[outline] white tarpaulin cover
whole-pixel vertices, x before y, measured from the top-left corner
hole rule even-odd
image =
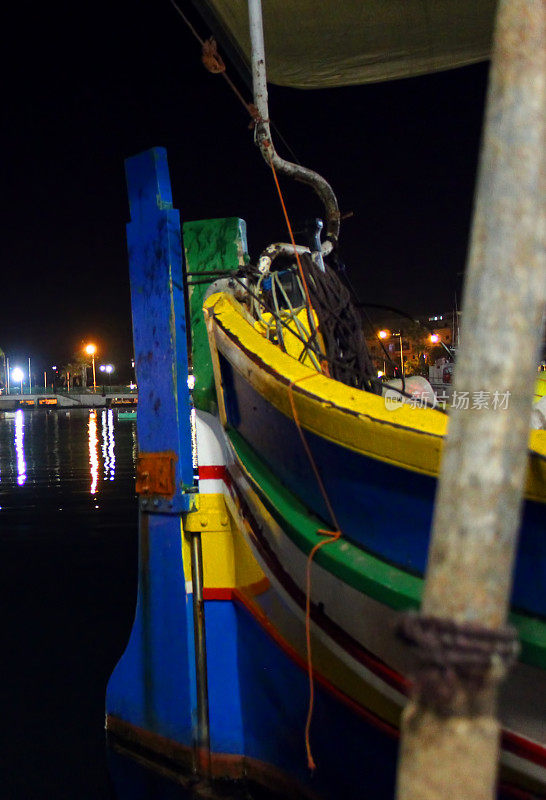
[[[417,75],[466,65],[487,59],[489,55],[496,0],[334,0],[263,0],[264,29],[268,80],[273,83],[300,88],[322,88],[380,81]],[[250,49],[247,0],[204,0],[245,60],[250,64]]]

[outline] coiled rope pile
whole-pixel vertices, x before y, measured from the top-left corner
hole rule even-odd
[[[376,373],[365,341],[360,313],[353,303],[350,291],[343,283],[336,272],[327,265],[325,272],[319,269],[308,254],[302,254],[301,263],[307,284],[312,305],[318,317],[320,331],[324,344],[326,358],[330,367],[330,376],[344,384],[374,392],[377,391]]]

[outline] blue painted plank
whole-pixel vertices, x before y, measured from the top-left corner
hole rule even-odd
[[[126,165],[131,221],[127,226],[136,374],[139,393],[139,410],[137,420],[138,443],[141,452],[174,451],[178,458],[175,469],[178,501],[174,508],[187,510],[189,506],[180,495],[185,487],[193,487],[190,417],[190,398],[187,384],[188,362],[182,264],[181,230],[179,213],[173,207],[165,148],[154,148],[127,160]]]
[[[106,701],[107,713],[128,723],[189,747],[194,737],[193,713],[195,702],[195,686],[193,641],[188,623],[188,606],[182,562],[181,512],[188,509],[190,495],[184,490],[193,488],[189,390],[187,385],[188,361],[182,268],[182,250],[179,213],[173,209],[166,153],[163,148],[155,148],[127,160],[126,167],[131,220],[127,227],[136,372],[139,391],[137,429],[139,452],[173,451],[176,456],[176,492],[172,502],[160,498],[148,500],[148,510],[139,514],[139,577],[137,611],[129,643],[109,682]]]

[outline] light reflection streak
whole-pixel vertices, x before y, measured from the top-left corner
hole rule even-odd
[[[97,489],[99,466],[98,448],[97,425],[96,411],[92,409],[89,413],[88,434],[90,471],[91,477],[91,485],[90,492],[92,495],[97,493]]]
[[[59,418],[57,412],[53,412],[52,415],[54,426],[54,445],[53,449],[54,459],[54,472],[55,480],[57,484],[61,483],[60,454]]]
[[[112,409],[109,409],[107,413],[108,425],[108,445],[109,467],[109,479],[114,481],[115,473],[115,463],[116,461],[115,456],[114,421],[114,413]]]
[[[104,477],[107,477],[109,468],[109,461],[108,444],[106,414],[107,416],[107,410],[102,410],[101,415],[102,443],[101,448],[103,460],[103,473]]]
[[[136,464],[138,452],[138,447],[136,427],[135,425],[132,425],[132,458],[133,464]]]
[[[192,467],[195,472],[198,468],[197,441],[196,414],[196,409],[192,408],[190,411],[190,423],[191,437],[192,459]]]
[[[22,409],[18,409],[15,415],[15,437],[14,441],[17,461],[17,482],[20,486],[24,484],[26,480],[26,465],[24,451],[24,415]]]

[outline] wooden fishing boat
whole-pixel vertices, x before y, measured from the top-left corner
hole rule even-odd
[[[127,161],[131,220],[128,231],[139,404],[137,424],[140,451],[137,480],[141,512],[139,597],[135,622],[128,646],[110,681],[107,698],[108,728],[114,741],[172,769],[195,769],[201,776],[250,777],[278,788],[286,796],[361,797],[362,785],[373,798],[393,797],[399,720],[408,694],[408,653],[396,632],[397,614],[420,606],[437,479],[449,418],[439,409],[414,403],[400,391],[403,402],[389,403],[380,387],[336,380],[325,367],[313,312],[305,300],[305,278],[284,244],[265,249],[257,269],[249,270],[244,221],[235,218],[185,223],[182,232],[189,292],[187,308],[184,301],[180,228],[172,203],[165,151],[157,148]],[[511,620],[518,630],[522,652],[501,694],[502,750],[499,796],[529,799],[546,795],[546,552],[544,548],[546,485],[546,431],[530,431],[525,505],[513,587]],[[481,39],[461,47],[452,41],[435,66],[414,62],[413,73],[479,59],[486,54],[492,4],[480,7]],[[237,12],[216,0],[213,9],[239,43]],[[299,255],[318,265],[328,250],[300,248]],[[387,77],[403,74],[412,60],[410,47],[401,67],[389,62]],[[361,67],[361,81],[377,77],[377,65],[370,59]],[[274,308],[270,303],[272,282],[284,296]],[[184,379],[192,365],[191,400]],[[191,354],[186,353],[186,327],[191,328]]]
[[[331,690],[339,692],[380,730],[389,725],[394,737],[407,691],[407,654],[394,633],[397,612],[419,607],[430,532],[436,480],[448,419],[441,411],[406,405],[390,411],[383,397],[345,386],[297,361],[259,333],[240,304],[228,292],[211,295],[205,303],[227,456],[223,481],[227,504],[270,583],[268,591],[244,599],[245,606],[274,629],[301,660],[305,660],[306,568],[310,550],[325,539],[324,531],[339,528],[342,537],[325,545],[314,557],[311,573],[310,614],[314,668]],[[520,634],[521,657],[502,694],[504,776],[519,786],[543,792],[545,779],[546,657],[545,599],[542,587],[546,563],[542,545],[546,491],[546,431],[531,432],[526,502],[512,598],[512,619]]]

